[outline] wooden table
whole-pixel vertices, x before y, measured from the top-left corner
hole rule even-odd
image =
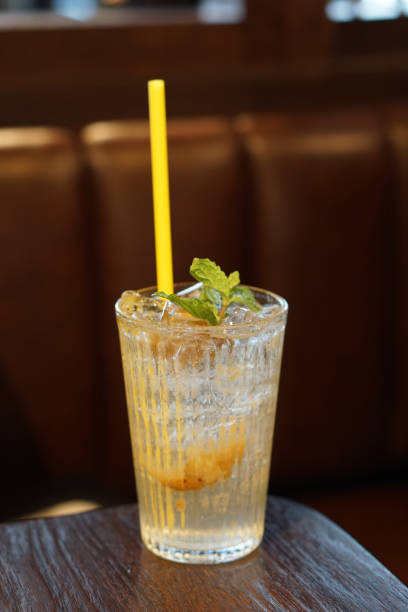
[[[302,505],[280,498],[269,498],[266,531],[262,546],[248,557],[233,563],[217,566],[187,566],[165,561],[148,552],[141,543],[138,525],[137,506],[129,505],[64,517],[32,520],[17,523],[0,525],[0,611],[79,611],[100,610],[111,612],[126,610],[215,612],[219,611],[254,610],[354,612],[365,611],[408,612],[408,589],[382,565],[346,533],[320,514]]]

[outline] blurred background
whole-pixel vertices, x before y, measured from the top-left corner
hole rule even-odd
[[[214,258],[227,272],[240,269],[242,281],[271,289],[287,297],[290,306],[269,491],[305,502],[335,520],[403,580],[408,582],[408,415],[408,321],[408,0],[180,0],[176,2],[153,0],[0,0],[0,245],[0,465],[2,485],[0,521],[132,501],[135,495],[119,350],[113,304],[123,289],[151,285],[155,276],[148,131],[146,80],[166,78],[175,277],[184,281],[193,256]]]

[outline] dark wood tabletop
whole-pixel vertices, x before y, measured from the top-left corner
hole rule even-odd
[[[172,611],[299,611],[408,612],[408,589],[350,536],[322,515],[300,504],[281,498],[269,498],[265,534],[261,547],[243,560],[216,566],[190,566],[173,563],[156,557],[143,547],[139,533],[137,505],[128,505],[63,517],[31,520],[0,525],[0,611],[82,611],[97,610],[113,612],[125,610]]]

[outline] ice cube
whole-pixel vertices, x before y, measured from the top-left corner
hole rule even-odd
[[[224,320],[224,325],[235,325],[239,324],[255,322],[257,314],[246,307],[240,304],[235,303],[231,305],[228,309],[226,318]]]
[[[275,302],[271,303],[269,303],[262,305],[262,308],[261,312],[257,313],[257,316],[262,319],[267,318],[268,318],[279,312],[280,307],[279,303]]]
[[[122,293],[117,305],[119,312],[127,316],[131,316],[138,311],[139,304],[142,298],[141,294],[135,291],[129,290]]]
[[[143,295],[134,290],[129,290],[124,292],[123,292],[118,304],[118,308],[119,312],[127,316],[137,319],[146,319],[160,322],[167,307],[168,302],[162,299]]]

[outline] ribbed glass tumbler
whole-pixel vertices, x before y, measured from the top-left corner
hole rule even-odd
[[[178,313],[168,314],[162,304],[149,298],[155,288],[126,292],[116,304],[139,506],[141,533],[145,545],[153,552],[170,560],[187,563],[216,563],[234,560],[247,554],[257,547],[262,539],[280,368],[288,303],[282,298],[269,292],[252,288],[263,311],[249,316],[240,309],[220,326],[212,326]]]

